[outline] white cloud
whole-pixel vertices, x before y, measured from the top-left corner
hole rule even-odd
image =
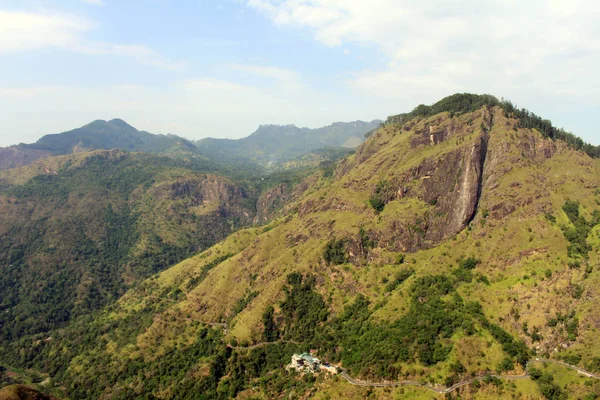
[[[274,66],[254,65],[232,64],[230,68],[240,72],[265,78],[272,80],[280,89],[291,93],[295,92],[299,92],[306,89],[306,87],[302,80],[301,74],[295,71],[288,69]]]
[[[376,47],[388,59],[385,64],[354,73],[347,81],[351,86],[365,93],[389,99],[399,99],[406,108],[420,102],[430,102],[457,91],[487,92],[514,99],[524,105],[558,102],[563,98],[589,105],[600,105],[600,77],[597,73],[600,57],[600,3],[589,0],[548,0],[482,2],[471,0],[441,0],[423,1],[401,0],[248,0],[247,5],[262,12],[277,25],[309,30],[319,42],[327,46],[337,46],[351,43]]]
[[[146,46],[136,44],[132,45],[116,44],[92,42],[88,43],[84,43],[71,46],[72,50],[83,53],[93,55],[113,55],[132,58],[141,63],[154,66],[165,69],[177,69],[181,68],[186,64],[183,62],[175,62],[170,60],[161,54]]]
[[[227,92],[230,96],[234,92],[246,91],[251,88],[240,84],[228,81],[210,78],[202,78],[200,79],[189,80],[178,86],[184,89],[190,91],[211,90],[215,90]]]
[[[64,48],[75,52],[93,55],[112,55],[131,58],[141,63],[167,69],[180,69],[184,64],[180,62],[175,62],[147,46],[139,44],[123,44],[105,43],[90,41],[85,38],[85,32],[94,29],[94,23],[84,18],[74,15],[66,14],[16,11],[0,11],[0,54],[21,51],[27,51],[50,47]]]
[[[4,88],[0,87],[0,99],[19,99],[34,98],[39,96],[43,94],[55,92],[60,91],[60,87],[52,86],[41,86],[37,87],[31,87],[9,88]]]
[[[73,46],[77,41],[80,34],[93,28],[93,26],[89,21],[75,16],[63,14],[47,14],[7,11],[0,11],[0,53],[22,50],[29,50],[52,46],[65,47]]]
[[[277,67],[272,66],[252,65],[232,64],[231,67],[232,69],[257,75],[264,77],[269,78],[280,81],[296,81],[300,80],[300,75],[295,71],[288,69]]]
[[[88,4],[104,6],[105,4],[103,0],[80,0],[83,2]]]

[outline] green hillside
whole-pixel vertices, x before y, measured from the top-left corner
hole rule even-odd
[[[46,135],[29,147],[51,151],[55,154],[67,154],[72,152],[75,146],[78,150],[85,149],[89,150],[104,149],[121,149],[131,151],[160,152],[166,152],[178,147],[187,148],[193,151],[194,144],[184,139],[173,135],[157,135],[142,131],[139,131],[119,118],[108,121],[98,120],[74,130],[58,134]]]
[[[364,140],[365,134],[378,127],[381,121],[375,120],[370,122],[357,121],[346,123],[338,122],[328,126],[315,129],[299,128],[294,125],[281,126],[277,125],[264,125],[259,127],[257,131],[245,138],[236,140],[207,138],[196,142],[199,153],[209,157],[213,155],[234,160],[240,157],[265,165],[277,164],[290,161],[305,154],[314,152],[321,153],[328,150],[334,152],[358,147]]]
[[[289,198],[283,215],[265,226],[238,231],[214,246],[130,288],[118,301],[99,311],[75,318],[66,328],[3,343],[0,358],[11,364],[46,372],[57,382],[54,391],[73,398],[319,398],[446,398],[596,398],[600,393],[600,382],[559,364],[535,364],[537,358],[555,360],[596,373],[600,372],[599,308],[595,305],[600,294],[600,160],[589,156],[593,148],[563,139],[557,131],[538,131],[536,119],[486,96],[457,95],[423,110],[390,119],[350,156],[338,163],[334,171],[323,168],[304,181],[304,187]],[[420,386],[373,387],[354,385],[342,376],[298,374],[283,370],[293,353],[315,349],[319,358],[341,366],[354,381],[383,382],[409,381],[441,389],[478,376],[446,396]],[[157,211],[147,223],[161,217]]]
[[[77,152],[107,149],[120,149],[130,151],[135,151],[172,154],[186,154],[193,153],[196,149],[192,142],[174,135],[157,135],[138,130],[120,119],[114,119],[109,121],[97,120],[80,128],[61,133],[46,135],[33,144],[22,144],[7,148],[0,148],[1,159],[0,164],[0,169],[8,169],[28,165],[38,159],[52,156],[69,154]]]
[[[76,316],[86,314],[118,299],[127,289],[141,280],[211,246],[241,227],[252,225],[258,216],[267,221],[278,208],[265,201],[257,209],[260,187],[247,183],[242,185],[215,173],[215,166],[210,163],[192,163],[140,153],[134,154],[112,149],[48,159],[33,165],[0,173],[0,249],[2,276],[0,280],[0,343],[4,344],[62,326]]]
[[[33,144],[22,144],[0,149],[0,171],[29,165],[38,160],[54,156],[97,150],[119,149],[127,151],[152,153],[195,161],[211,160],[222,171],[245,171],[253,175],[265,172],[265,166],[271,170],[273,166],[305,156],[331,160],[362,143],[365,134],[376,127],[380,121],[365,122],[359,121],[347,123],[338,122],[326,127],[314,129],[270,125],[262,126],[253,134],[248,137],[237,140],[207,138],[195,143],[175,135],[158,135],[138,130],[119,118],[108,121],[98,120],[79,128],[62,133],[46,135]],[[310,165],[306,162],[300,163],[296,161],[294,167]]]

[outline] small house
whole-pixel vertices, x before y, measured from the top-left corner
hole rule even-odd
[[[327,363],[323,363],[317,358],[313,355],[308,353],[304,353],[300,354],[296,354],[292,355],[291,359],[291,363],[285,369],[293,369],[300,372],[306,372],[315,373],[324,370],[330,373],[335,374],[339,373],[338,367],[331,365]]]
[[[321,363],[320,360],[308,353],[304,353],[300,354],[296,354],[292,355],[291,359],[291,363],[286,367],[289,369],[293,369],[297,371],[308,372],[314,373],[319,371],[321,367]]]

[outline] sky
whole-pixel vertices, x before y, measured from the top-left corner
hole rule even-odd
[[[524,107],[595,144],[600,144],[600,131],[597,122],[600,99],[600,2],[589,0],[509,0],[497,1],[453,0],[0,0],[0,146],[33,142],[45,134],[66,131],[98,119],[121,118],[141,130],[157,133],[173,133],[193,140],[208,137],[240,138],[251,134],[260,124],[293,124],[317,128],[338,121],[384,119],[389,115],[410,111],[419,104],[429,104],[456,92],[489,93]]]

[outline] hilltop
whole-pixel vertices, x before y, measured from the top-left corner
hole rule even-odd
[[[55,156],[97,150],[118,149],[133,152],[143,152],[189,159],[198,157],[211,160],[223,169],[232,168],[250,169],[256,172],[263,172],[264,166],[286,162],[310,153],[314,153],[327,148],[340,152],[344,155],[348,153],[348,149],[354,148],[361,144],[366,133],[375,128],[380,121],[366,122],[358,121],[347,123],[338,122],[326,127],[316,129],[298,128],[293,125],[283,126],[268,125],[262,126],[254,133],[246,138],[236,140],[220,139],[204,139],[195,143],[175,135],[154,134],[138,130],[121,119],[113,119],[109,121],[97,120],[82,127],[67,132],[45,135],[34,144],[22,144],[0,149],[0,170],[15,168],[32,164],[37,160]]]
[[[562,360],[594,372],[600,370],[600,317],[596,304],[600,295],[600,160],[589,156],[596,150],[554,129],[538,131],[536,118],[489,97],[462,94],[388,120],[351,155],[338,162],[334,170],[320,170],[300,184],[302,191],[285,203],[282,215],[267,225],[240,230],[214,246],[130,288],[115,304],[73,321],[67,328],[4,344],[0,354],[6,361],[46,372],[66,386],[69,397],[122,398],[142,396],[164,398],[268,398],[309,395],[315,398],[396,398],[400,397],[431,398],[433,394],[417,387],[371,388],[355,386],[337,377],[287,374],[283,369],[292,353],[315,349],[320,358],[341,366],[354,378],[374,382],[412,380],[441,388],[488,372],[488,377],[456,389],[462,398],[581,398],[600,394],[598,382],[556,365],[528,370],[533,379],[502,381],[491,374],[522,375],[529,360],[538,357]],[[227,331],[209,324],[227,324]]]
[[[28,165],[39,159],[49,157],[93,150],[112,149],[120,149],[128,151],[166,153],[180,151],[192,151],[196,148],[193,143],[174,135],[157,135],[138,130],[120,119],[114,119],[109,121],[99,120],[94,121],[80,128],[61,133],[45,135],[34,144],[22,144],[5,148],[0,148],[0,169],[8,169]]]

